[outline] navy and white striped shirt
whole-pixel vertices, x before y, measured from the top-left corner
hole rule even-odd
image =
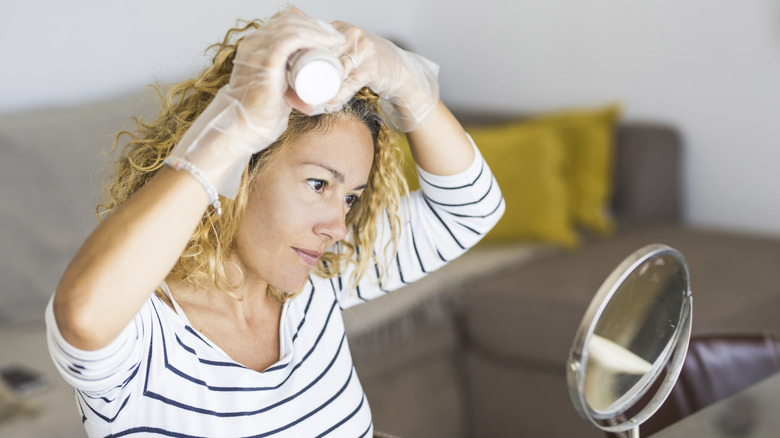
[[[237,363],[208,339],[192,328],[183,312],[172,309],[153,294],[118,338],[100,351],[81,351],[68,344],[59,333],[50,303],[46,311],[47,331],[51,355],[59,371],[76,390],[76,399],[89,437],[156,436],[181,437],[254,437],[277,436],[310,437],[331,435],[341,437],[371,437],[373,430],[370,409],[353,366],[341,314],[343,309],[394,290],[435,270],[463,253],[492,228],[504,212],[504,200],[489,169],[477,150],[477,157],[469,169],[458,175],[444,177],[431,175],[418,168],[422,190],[411,194],[402,207],[404,223],[397,255],[389,261],[389,275],[380,287],[377,280],[378,269],[370,269],[354,291],[349,288],[349,271],[341,277],[326,279],[311,275],[302,293],[284,305],[280,325],[280,360],[263,372],[256,372]],[[387,239],[379,238],[374,250],[383,253]],[[387,237],[387,226],[383,223],[381,235]]]

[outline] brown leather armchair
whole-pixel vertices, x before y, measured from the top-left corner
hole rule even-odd
[[[780,371],[780,335],[769,332],[756,333],[721,333],[694,335],[691,339],[687,355],[678,380],[665,402],[653,416],[640,426],[640,436],[649,436],[701,409],[741,390]],[[626,435],[607,433],[607,437],[620,437]]]

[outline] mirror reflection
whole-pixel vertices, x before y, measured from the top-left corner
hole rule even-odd
[[[681,320],[688,284],[687,272],[683,264],[674,254],[662,253],[645,261],[627,274],[604,307],[586,347],[588,354],[585,365],[584,386],[585,400],[597,417],[606,418],[625,409],[625,405],[635,403],[650,387],[656,375],[665,364],[675,344],[675,334]]]

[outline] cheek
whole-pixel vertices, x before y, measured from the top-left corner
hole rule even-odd
[[[310,204],[301,199],[306,193],[297,193],[293,190],[276,191],[269,190],[256,198],[251,221],[251,226],[256,234],[260,234],[256,238],[262,241],[273,241],[281,239],[288,239],[292,236],[299,235],[309,220],[317,214],[311,210]]]
[[[311,216],[311,212],[307,210],[307,204],[301,200],[291,195],[277,197],[274,201],[267,204],[265,214],[266,221],[269,226],[281,230],[288,229],[293,230],[299,228],[306,217]]]

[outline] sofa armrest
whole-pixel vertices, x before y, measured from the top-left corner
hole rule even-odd
[[[681,174],[682,148],[680,134],[670,125],[641,122],[620,122],[616,131],[615,180],[613,202],[613,209],[617,221],[622,224],[658,223],[679,221],[681,217]]]

